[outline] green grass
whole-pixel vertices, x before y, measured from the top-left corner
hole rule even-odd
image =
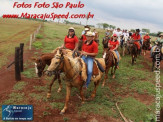
[[[24,43],[26,49],[26,44],[29,42],[30,36],[37,28],[38,27],[40,23],[35,21],[16,19],[8,19],[0,18],[0,31],[1,35],[0,42],[1,42],[0,49],[0,56],[1,54],[0,63],[0,68],[6,64],[8,61],[9,63],[8,57],[14,54],[15,50],[15,47],[19,47],[20,42],[21,43]]]
[[[146,122],[150,122],[153,118],[154,120],[153,116],[154,118],[153,114],[155,114],[151,112],[148,108],[149,107],[144,104],[131,97],[128,98],[125,98],[123,101],[123,103],[119,104],[119,106],[121,110],[121,111],[125,116],[126,118],[130,119],[135,122],[145,121]]]
[[[50,105],[52,109],[57,109],[61,110],[64,106],[64,103],[58,102],[51,102]]]
[[[14,90],[19,91],[23,90],[24,88],[27,84],[27,83],[23,81],[20,81],[16,83],[13,88]]]
[[[29,96],[36,100],[41,100],[42,96],[39,94],[34,93],[30,93]]]
[[[28,78],[32,78],[37,77],[35,71],[35,69],[33,68],[28,68],[30,69],[25,69],[25,70],[22,74],[26,76]]]
[[[37,34],[36,37],[38,39],[43,39],[43,35],[39,34]]]
[[[9,94],[9,98],[3,101],[3,104],[7,105],[8,104],[17,104],[21,102],[25,99],[25,95],[22,91],[22,93],[18,93],[12,92],[14,93]]]
[[[38,41],[36,41],[32,43],[32,46],[36,48],[37,49],[42,49],[43,47],[42,42]]]

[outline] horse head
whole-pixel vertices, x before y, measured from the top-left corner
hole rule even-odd
[[[64,58],[63,54],[62,49],[59,49],[54,57],[51,61],[51,63],[45,73],[46,75],[51,76],[53,72],[55,72],[61,69],[63,60],[64,60]]]
[[[35,71],[38,77],[41,77],[43,73],[44,69],[46,65],[42,59],[43,58],[31,58],[35,63]]]

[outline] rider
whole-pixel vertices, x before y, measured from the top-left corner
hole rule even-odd
[[[76,35],[75,34],[75,29],[72,27],[71,26],[68,30],[68,35],[65,36],[64,42],[65,43],[61,46],[64,47],[73,51],[75,51],[77,49],[78,45],[78,39]]]
[[[119,46],[119,40],[118,42],[117,37],[118,39],[117,34],[113,34],[113,40],[109,40],[108,46],[110,49],[111,50],[115,52],[117,56],[118,59],[117,63],[117,69],[119,69],[119,65],[118,64],[119,64],[120,56],[118,51],[117,50]]]
[[[163,44],[163,34],[162,32],[159,36],[159,38],[155,41],[155,45],[156,44],[160,43],[161,45],[162,46]],[[151,50],[151,56],[152,58],[152,53],[154,49],[156,46],[156,45],[152,47]],[[162,48],[160,49],[163,50],[163,47],[160,47]],[[162,58],[163,60],[163,55]],[[161,50],[162,53],[163,53],[162,51]]]
[[[150,37],[148,33],[146,33],[146,34],[143,38],[143,43],[149,39],[150,39]]]
[[[138,29],[136,29],[136,33],[133,34],[131,38],[133,39],[134,43],[137,47],[139,52],[140,52],[140,45],[139,41],[141,40],[141,37],[139,33],[141,31]]]
[[[92,32],[88,31],[90,32],[87,32],[86,36],[87,40],[84,42],[81,53],[82,57],[82,58],[87,65],[87,75],[86,86],[84,87],[88,88],[88,86],[90,83],[92,75],[93,69],[93,61],[95,57],[98,53],[98,46],[96,42],[94,40],[93,42],[93,37],[94,37]]]
[[[86,36],[87,32],[91,29],[89,28],[85,28],[84,33],[81,37],[79,43],[78,50],[81,51],[82,49],[82,47],[84,43],[86,40]]]

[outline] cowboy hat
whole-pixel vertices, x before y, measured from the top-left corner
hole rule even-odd
[[[74,31],[76,30],[72,27],[70,27],[69,30],[74,30]]]
[[[86,36],[94,36],[92,32],[90,31],[89,30],[86,34]]]

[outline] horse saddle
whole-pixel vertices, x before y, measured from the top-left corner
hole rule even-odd
[[[99,74],[99,70],[102,72],[104,72],[105,71],[101,64],[97,59],[95,59],[93,64],[93,72],[92,75],[98,75]],[[98,70],[98,69],[100,69]]]
[[[116,55],[115,51],[111,51],[113,54],[116,60],[118,60],[117,53]],[[119,56],[119,61],[121,58],[119,54]]]

